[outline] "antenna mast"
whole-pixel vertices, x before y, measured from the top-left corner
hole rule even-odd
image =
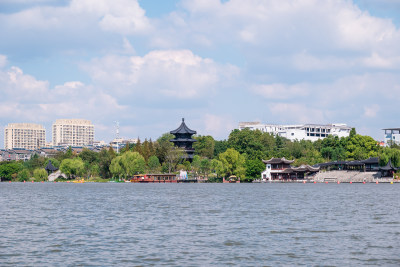
[[[120,125],[119,127],[119,123],[120,122],[116,121],[116,135],[117,151],[117,155],[119,152],[119,129]]]

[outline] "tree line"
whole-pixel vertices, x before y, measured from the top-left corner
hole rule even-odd
[[[60,152],[52,158],[46,158],[35,155],[29,160],[25,162],[0,162],[0,177],[4,180],[10,180],[27,181],[31,179],[38,181],[47,180],[47,173],[44,168],[50,160],[54,166],[58,168],[71,179],[78,177],[109,179],[127,179],[136,174],[153,173],[169,173],[184,170],[192,177],[206,177],[210,181],[220,181],[222,177],[228,178],[233,175],[244,181],[250,181],[260,177],[260,173],[266,168],[262,160],[274,157],[296,159],[293,165],[298,166],[302,164],[312,165],[323,162],[341,160],[360,160],[372,157],[380,157],[380,165],[385,165],[390,159],[395,166],[400,166],[400,147],[394,144],[389,147],[382,147],[371,137],[357,134],[353,127],[348,137],[329,136],[314,142],[304,140],[294,141],[278,136],[256,130],[233,130],[227,140],[216,140],[211,136],[193,136],[198,141],[193,144],[195,155],[192,162],[184,160],[184,151],[175,147],[170,141],[174,136],[168,133],[164,134],[155,141],[145,139],[134,144],[127,143],[118,154],[111,148],[103,148],[99,153],[86,149],[76,155],[70,147],[66,152]]]

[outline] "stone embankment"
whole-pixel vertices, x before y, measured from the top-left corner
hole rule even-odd
[[[341,182],[345,183],[354,182],[352,183],[363,182],[390,182],[394,180],[391,178],[381,178],[380,172],[370,172],[348,171],[339,171],[335,170],[337,171],[332,171],[320,172],[314,176],[314,181],[319,182]]]

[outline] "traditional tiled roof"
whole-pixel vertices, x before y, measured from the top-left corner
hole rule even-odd
[[[286,164],[290,164],[294,162],[294,160],[288,160],[283,157],[284,158],[272,158],[269,160],[263,160],[262,159],[263,163],[268,164],[282,164],[282,163]]]
[[[53,166],[51,161],[49,159],[49,161],[46,167],[45,168],[46,171],[51,171],[52,172],[58,170],[57,168]]]
[[[197,141],[196,139],[188,138],[187,139],[183,138],[175,138],[177,139],[172,139],[169,141],[180,142],[197,142]]]
[[[298,167],[292,167],[293,170],[297,172],[315,172],[319,171],[319,167],[312,167],[308,165],[302,165]]]
[[[181,124],[176,130],[170,131],[170,133],[175,135],[176,134],[196,134],[196,131],[194,131],[187,127],[184,121],[184,118],[182,118],[182,122]]]
[[[365,160],[360,161],[365,164],[379,164],[379,157],[371,157]]]
[[[391,159],[389,159],[389,161],[386,166],[378,168],[380,169],[378,170],[388,171],[392,170],[395,171],[399,168],[394,167],[392,164]]]

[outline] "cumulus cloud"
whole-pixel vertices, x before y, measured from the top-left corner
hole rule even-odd
[[[228,79],[239,72],[237,68],[231,65],[221,65],[208,58],[202,58],[194,54],[189,50],[158,50],[150,52],[142,57],[138,56],[131,57],[111,55],[96,59],[87,64],[83,64],[83,68],[88,72],[96,83],[104,87],[112,87],[115,94],[122,95],[138,95],[156,98],[163,97],[178,99],[191,99],[205,96],[214,92],[221,79]]]
[[[140,7],[137,1],[125,0],[110,1],[104,0],[73,0],[68,11],[74,14],[75,12],[85,14],[85,13],[94,14],[97,19],[100,26],[103,30],[115,32],[125,35],[144,32],[151,29],[150,23],[145,15],[145,11]]]
[[[269,107],[269,111],[272,117],[279,117],[282,122],[291,123],[295,124],[298,123],[321,123],[326,122],[326,118],[323,110],[311,107],[309,105],[302,103],[284,103],[272,103]]]
[[[209,135],[220,138],[225,137],[225,139],[228,133],[229,135],[229,132],[237,127],[237,123],[230,115],[212,114],[206,114],[203,116],[203,120],[204,126],[203,126],[205,133],[201,134],[204,135]]]
[[[253,92],[265,98],[270,99],[281,99],[296,98],[302,96],[307,96],[309,93],[309,89],[307,85],[299,84],[293,85],[291,86],[283,84],[265,84],[263,85],[254,85],[251,89]]]
[[[34,58],[38,55],[42,56],[51,54],[53,52],[74,53],[80,55],[96,51],[102,51],[106,49],[115,49],[115,47],[124,36],[144,36],[153,33],[152,22],[146,17],[145,12],[139,5],[137,0],[117,0],[113,1],[101,0],[73,0],[64,5],[34,5],[13,13],[0,13],[0,36],[6,36],[8,43],[0,42],[0,49],[15,57]],[[29,49],[21,49],[24,45],[29,43]]]
[[[3,21],[7,22],[5,26],[12,26],[16,28],[24,29],[28,28],[37,30],[44,29],[68,29],[68,25],[75,27],[78,23],[84,28],[93,23],[97,23],[103,30],[116,32],[123,34],[132,34],[146,31],[150,29],[150,23],[148,19],[145,15],[145,11],[141,8],[136,0],[117,0],[112,2],[105,0],[73,0],[66,6],[37,6],[11,14],[2,14],[0,17]]]
[[[166,24],[162,31],[158,31],[153,44],[163,46],[179,46],[185,44],[189,44],[193,46],[214,47],[233,43],[241,49],[237,52],[245,53],[247,64],[274,68],[279,64],[285,67],[304,71],[321,70],[328,71],[332,70],[346,72],[350,69],[371,68],[390,68],[398,69],[400,65],[397,58],[400,54],[400,32],[391,20],[372,16],[349,1],[288,0],[276,1],[264,1],[250,0],[246,1],[234,0],[222,2],[218,0],[198,1],[186,1],[182,3],[183,11],[173,13],[163,25]],[[197,42],[198,38],[208,42]]]
[[[38,80],[32,75],[24,74],[20,68],[14,66],[5,70],[0,70],[0,88],[4,88],[0,91],[0,117],[1,121],[10,122],[16,121],[27,122],[47,123],[61,117],[84,117],[95,118],[98,116],[105,116],[123,111],[124,107],[119,105],[116,100],[112,96],[95,89],[78,81],[67,82],[62,85],[57,85],[53,88],[49,88],[49,82]]]
[[[236,127],[236,120],[247,120],[256,116],[263,120],[280,123],[313,122],[344,122],[366,128],[363,122],[377,118],[381,114],[392,114],[389,103],[400,96],[400,81],[396,75],[400,67],[400,31],[390,19],[373,16],[350,1],[286,0],[274,1],[242,0],[182,0],[175,10],[165,16],[149,19],[137,0],[74,0],[52,6],[52,0],[35,0],[37,4],[27,5],[16,13],[0,13],[0,36],[7,36],[7,42],[0,42],[0,50],[8,56],[0,56],[0,90],[0,114],[7,114],[14,119],[50,120],[46,116],[101,117],[103,131],[112,129],[108,125],[118,117],[125,125],[138,124],[125,129],[136,137],[138,129],[145,131],[143,125],[153,128],[153,132],[163,132],[170,129],[171,121],[166,121],[165,117],[179,120],[187,112],[202,130],[224,137],[229,132],[228,127]],[[50,61],[67,55],[80,62],[77,77],[58,82],[41,80],[23,72],[23,67],[6,67],[15,64],[11,59],[19,58],[28,64]],[[396,6],[392,0],[385,0],[386,4]],[[39,77],[46,77],[43,71]],[[359,0],[365,3],[373,1]]]
[[[380,136],[380,128],[389,127],[384,125],[389,124],[393,124],[393,118],[381,118],[380,114],[393,114],[395,111],[394,105],[387,104],[400,97],[400,77],[392,73],[375,73],[373,72],[360,75],[350,75],[341,77],[334,81],[317,83],[285,84],[280,84],[260,85],[260,91],[252,90],[251,92],[263,98],[261,106],[269,111],[265,113],[264,118],[267,122],[286,123],[333,123],[338,122],[365,129],[369,128],[365,133],[372,134],[375,136]],[[296,97],[296,91],[292,88],[299,88],[308,94],[303,97]],[[377,116],[381,119],[376,120]]]

